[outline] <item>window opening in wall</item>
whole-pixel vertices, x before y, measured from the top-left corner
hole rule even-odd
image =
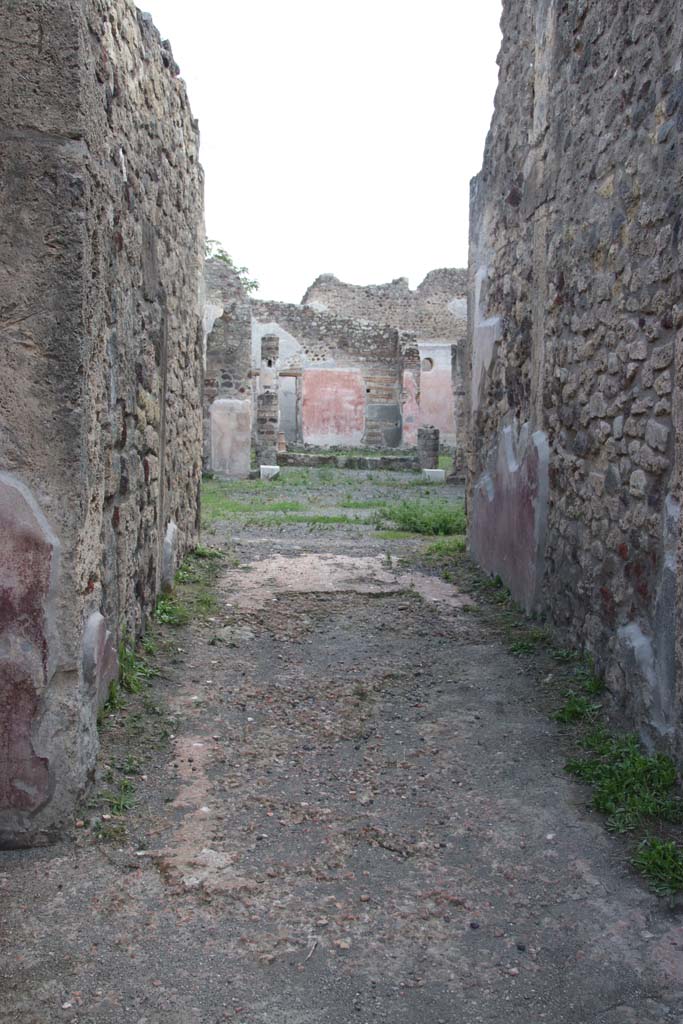
[[[432,370],[434,365],[432,358],[424,358],[421,362],[421,369],[424,373]]]
[[[268,368],[272,368],[273,364],[273,360],[269,358],[267,361],[267,364]]]

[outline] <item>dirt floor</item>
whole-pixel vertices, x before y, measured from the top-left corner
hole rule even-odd
[[[160,671],[104,721],[98,780],[71,833],[53,848],[0,854],[0,1019],[3,1023],[192,1024],[375,1024],[649,1024],[683,1022],[683,923],[680,911],[653,895],[631,868],[627,848],[587,806],[587,791],[563,771],[570,738],[549,716],[552,671],[539,655],[512,655],[465,567],[448,570],[425,555],[425,539],[382,535],[374,526],[372,501],[460,496],[453,486],[425,491],[410,475],[290,472],[282,481],[233,488],[231,522],[214,518],[202,542],[225,551],[225,560],[197,559],[183,572],[177,600],[150,630],[146,660]],[[300,506],[299,510],[247,511],[264,500]]]

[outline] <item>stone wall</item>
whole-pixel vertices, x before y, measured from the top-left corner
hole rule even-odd
[[[408,443],[415,444],[417,424],[438,426],[444,443],[455,446],[457,438],[456,407],[454,393],[458,386],[454,373],[455,354],[458,346],[463,344],[467,334],[467,270],[447,268],[431,271],[414,291],[410,289],[406,278],[400,278],[388,284],[363,286],[347,284],[329,274],[321,275],[306,292],[303,303],[313,309],[380,324],[387,324],[416,335],[421,372],[411,374],[404,382],[404,389],[419,394],[415,429],[409,432]]]
[[[626,0],[618,4],[532,0],[505,0],[498,95],[482,171],[472,184],[469,284],[470,332],[464,362],[468,385],[461,399],[469,431],[467,446],[472,552],[490,572],[500,574],[527,609],[545,612],[571,641],[587,648],[605,672],[610,693],[647,738],[683,759],[681,643],[681,382],[683,310],[681,299],[681,218],[683,99],[680,56],[683,39],[683,9],[664,0]]]
[[[260,367],[262,339],[270,334],[280,338],[278,367],[280,390],[289,378],[294,381],[298,440],[317,445],[362,445],[394,447],[402,442],[401,388],[401,346],[415,339],[390,326],[346,318],[309,307],[277,302],[253,301],[252,365]]]
[[[116,650],[121,637],[139,632],[165,576],[172,579],[176,559],[197,540],[201,447],[201,325],[202,177],[197,158],[198,135],[169,47],[129,0],[5,0],[0,9],[0,376],[3,392],[0,412],[0,844],[19,845],[47,839],[67,821],[92,769],[97,747],[96,717],[116,670]]]
[[[431,271],[415,290],[411,290],[405,277],[386,284],[362,286],[348,284],[329,274],[320,275],[306,292],[302,300],[303,305],[355,319],[362,319],[391,325],[402,330],[413,332],[421,339],[447,339],[456,342],[465,339],[467,327],[467,270],[446,268]]]
[[[249,475],[252,419],[251,344],[251,310],[249,298],[237,273],[226,262],[213,257],[204,263],[204,289],[205,375],[203,404],[204,422],[204,466],[229,477],[245,477]]]

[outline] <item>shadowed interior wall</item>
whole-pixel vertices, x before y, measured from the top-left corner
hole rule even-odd
[[[203,239],[201,171],[197,159],[198,135],[170,49],[130,0],[5,0],[0,10],[0,377],[3,389],[0,422],[0,843],[16,845],[45,840],[67,820],[93,766],[97,745],[96,715],[117,672],[116,651],[122,637],[140,632],[165,575],[172,578],[177,558],[197,539],[201,455],[201,359],[200,289]]]

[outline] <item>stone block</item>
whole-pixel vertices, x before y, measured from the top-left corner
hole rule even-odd
[[[279,476],[280,468],[278,465],[260,465],[260,480],[267,480],[274,479]]]
[[[110,631],[102,614],[98,610],[90,616],[85,627],[83,643],[83,670],[84,680],[99,710],[107,701],[111,684],[117,677],[119,672],[118,657],[115,638]]]
[[[445,483],[446,474],[444,469],[436,469],[422,468],[422,477],[427,481],[434,483]]]
[[[247,399],[216,399],[210,407],[210,468],[218,474],[233,479],[248,479],[250,469],[251,447],[252,403]]]
[[[172,590],[175,582],[175,577],[178,567],[178,529],[176,523],[172,521],[168,524],[165,535],[162,553],[161,580],[161,589],[167,593]]]

